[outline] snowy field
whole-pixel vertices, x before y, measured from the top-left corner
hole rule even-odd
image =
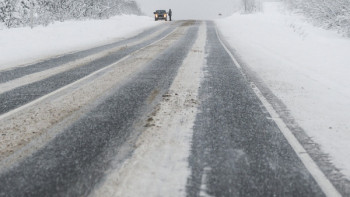
[[[320,144],[323,151],[329,154],[336,167],[340,168],[347,178],[350,178],[350,79],[350,39],[343,37],[335,32],[325,30],[315,27],[308,23],[300,16],[285,11],[282,4],[277,2],[265,2],[263,13],[248,15],[235,14],[230,17],[216,21],[219,28],[230,44],[237,52],[250,69],[258,75],[277,97],[282,100],[298,123],[316,143]]]
[[[160,24],[154,22],[153,18],[149,17],[128,15],[116,16],[106,20],[97,20],[75,21],[57,22],[46,27],[39,26],[32,29],[28,27],[24,28],[5,29],[4,27],[0,25],[0,69],[4,69],[28,63],[59,54],[67,53],[88,48],[118,40],[126,37],[130,37],[139,33],[145,29]]]

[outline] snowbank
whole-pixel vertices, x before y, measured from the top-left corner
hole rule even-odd
[[[282,4],[278,2],[265,2],[264,7],[264,12],[250,15],[243,15],[235,14],[230,17],[216,21],[220,30],[231,45],[254,72],[261,78],[277,97],[282,100],[298,123],[314,141],[320,144],[324,152],[329,153],[333,163],[350,179],[350,76],[350,40],[334,32],[321,29],[308,24],[301,16],[283,13]]]
[[[54,24],[44,27],[40,26],[33,29],[27,28],[0,29],[0,69],[8,68],[12,66],[25,64],[37,60],[50,56],[76,51],[114,41],[121,38],[135,35],[145,29],[157,25],[151,17],[128,15],[116,16],[106,20],[97,20],[75,21],[57,22]]]

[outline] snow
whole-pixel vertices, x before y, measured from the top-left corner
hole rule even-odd
[[[126,46],[123,45],[121,46],[113,47],[113,48],[99,52],[89,56],[75,60],[76,61],[69,62],[58,67],[27,75],[10,81],[5,83],[0,84],[0,94],[15,88],[28,84],[36,82],[49,77],[68,70],[82,66],[88,63],[92,62],[109,54],[120,50]],[[151,39],[159,36],[166,27],[167,26],[163,26],[155,30],[150,34],[140,39],[135,40],[137,41],[132,41],[128,43],[128,46],[134,46],[143,42],[149,39]]]
[[[132,54],[132,58],[126,57],[75,82],[16,109],[0,116],[0,171],[6,169],[26,156],[31,154],[43,146],[57,135],[64,131],[65,126],[69,125],[81,116],[81,110],[87,111],[94,105],[88,106],[93,103],[112,89],[118,86],[135,74],[141,71],[152,60],[148,57],[158,55],[160,51],[164,51],[166,47],[174,42],[174,40],[162,40],[162,45],[152,45],[144,48]],[[0,84],[0,92],[4,89],[15,87],[39,80],[45,75],[49,76],[61,70],[48,69],[51,71],[45,71],[40,74],[34,74],[28,78],[23,77],[8,84]],[[92,61],[105,53],[109,53],[118,49],[111,49],[88,57]],[[89,60],[79,60],[71,64],[75,65]],[[146,37],[158,36],[158,30]],[[129,46],[135,45],[140,42],[137,40],[129,43]],[[65,65],[62,70],[67,70]],[[159,32],[163,29],[159,27]]]
[[[311,25],[299,15],[288,13],[280,2],[264,2],[264,12],[248,15],[235,14],[227,18],[216,21],[218,27],[226,39],[252,71],[264,82],[277,97],[281,99],[297,122],[316,143],[320,144],[323,151],[329,154],[334,165],[339,168],[350,179],[350,120],[350,71],[350,39],[343,37],[335,32],[318,28]]]
[[[22,28],[7,29],[0,26],[0,69],[6,69],[11,67],[30,63],[45,58],[88,48],[118,40],[126,37],[130,37],[139,33],[144,29],[158,25],[151,17],[130,15],[123,15],[121,16],[116,16],[106,20],[97,20],[75,21],[57,22],[46,27],[39,26],[32,29],[28,27]]]
[[[101,187],[94,191],[93,196],[104,196],[108,197],[117,196],[185,196],[187,179],[190,174],[190,170],[188,162],[188,158],[190,154],[194,123],[198,109],[198,103],[197,98],[201,80],[204,76],[205,56],[206,27],[203,22],[200,28],[197,41],[179,69],[178,73],[169,90],[168,94],[164,95],[163,100],[149,118],[148,127],[142,133],[138,139],[132,156],[125,162],[121,168],[108,173],[108,177]]]

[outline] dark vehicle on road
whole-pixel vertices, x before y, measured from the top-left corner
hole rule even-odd
[[[155,21],[162,20],[168,21],[167,20],[167,12],[164,10],[156,10],[154,13],[155,17]]]

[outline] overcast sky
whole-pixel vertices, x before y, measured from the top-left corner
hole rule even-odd
[[[136,0],[144,14],[151,16],[153,16],[153,12],[158,9],[163,9],[168,11],[170,7],[173,12],[173,16],[174,20],[179,19],[214,19],[219,17],[218,14],[220,13],[224,16],[231,15],[236,8],[237,10],[237,5],[235,5],[236,0]]]

